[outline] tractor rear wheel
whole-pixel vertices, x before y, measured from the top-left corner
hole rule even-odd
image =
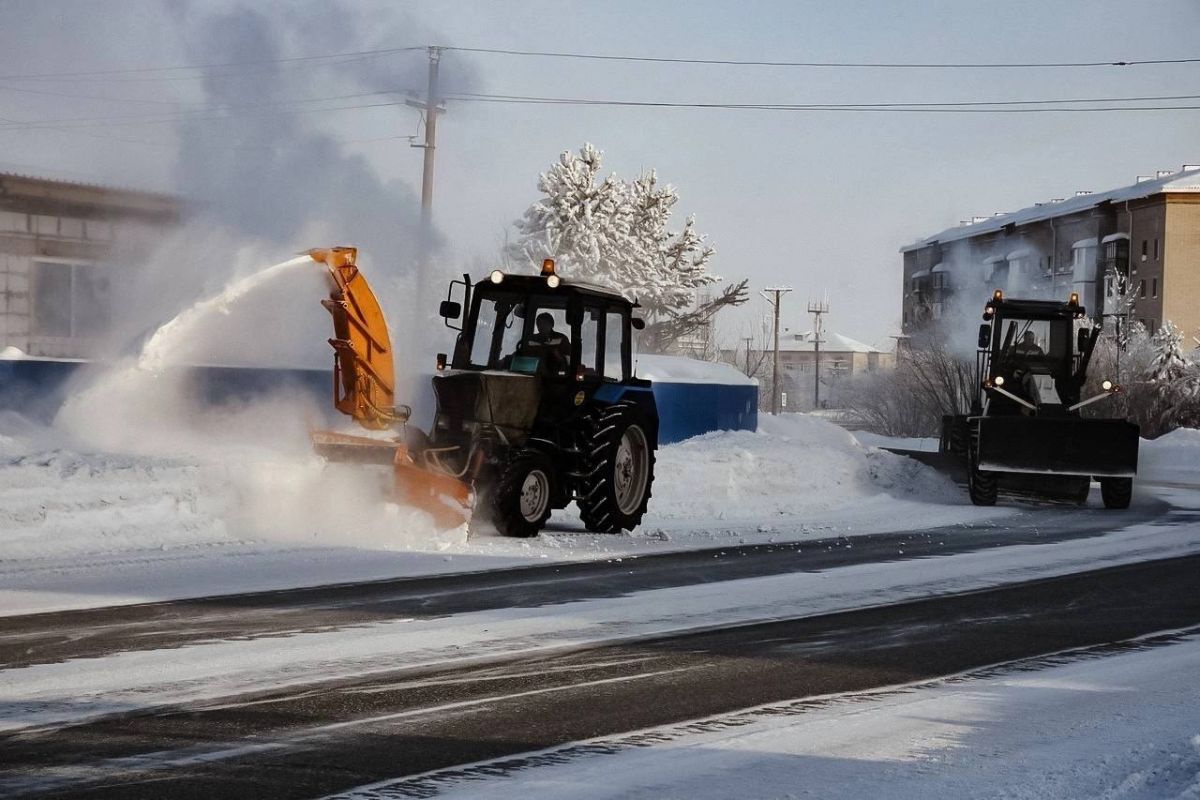
[[[536,536],[550,516],[553,487],[553,464],[546,455],[536,450],[528,449],[516,453],[503,468],[495,485],[486,493],[489,515],[498,532],[505,536],[526,538]]]
[[[1101,477],[1100,481],[1101,493],[1105,507],[1111,509],[1127,509],[1131,503],[1133,479],[1128,477]]]
[[[968,493],[973,504],[979,506],[992,506],[996,503],[998,492],[997,473],[983,470],[978,467],[979,460],[978,431],[974,430],[971,434],[968,450],[968,461],[967,465],[968,481]]]
[[[584,526],[591,532],[615,533],[636,528],[645,513],[651,492],[655,459],[655,443],[648,432],[649,428],[636,406],[628,403],[617,403],[610,407],[595,409],[587,418],[583,447],[584,453],[577,503]]]

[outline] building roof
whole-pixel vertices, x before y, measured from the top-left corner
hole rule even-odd
[[[1163,193],[1200,193],[1200,167],[1189,165],[1185,170],[1104,192],[1078,195],[1061,201],[1042,203],[1014,212],[996,215],[972,224],[956,226],[901,248],[901,252],[917,250],[936,243],[945,243],[969,238],[997,231],[1010,224],[1021,225],[1084,211],[1104,203],[1140,199]]]
[[[858,353],[881,352],[876,348],[846,336],[833,332],[822,332],[821,352],[836,353]],[[814,351],[813,334],[810,330],[800,333],[781,334],[779,348],[781,352],[810,352]]]
[[[103,213],[142,217],[154,220],[175,220],[179,217],[181,204],[178,198],[160,193],[31,176],[10,172],[0,172],[0,210],[14,210],[31,213],[37,213],[88,216]]]

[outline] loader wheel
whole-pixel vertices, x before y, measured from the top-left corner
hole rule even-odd
[[[1131,503],[1133,481],[1130,477],[1102,477],[1100,481],[1101,495],[1105,507],[1111,509],[1127,509]]]
[[[967,466],[968,480],[968,493],[973,504],[979,506],[992,506],[996,503],[998,491],[997,478],[996,473],[979,469],[977,465],[979,461],[978,448],[978,431],[972,431],[968,452],[968,462]]]
[[[648,428],[636,406],[624,402],[593,411],[586,420],[583,467],[577,502],[584,525],[590,532],[611,533],[634,529],[640,524],[651,495],[656,445],[647,432]]]
[[[1087,476],[1083,476],[1071,481],[1068,499],[1069,501],[1081,506],[1086,505],[1090,492],[1091,482],[1091,478]]]
[[[517,452],[503,469],[495,485],[487,492],[490,516],[494,525],[502,535],[513,537],[532,537],[537,535],[551,514],[553,464],[548,457],[534,449]]]

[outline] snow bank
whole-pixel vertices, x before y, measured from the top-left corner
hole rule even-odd
[[[795,415],[764,419],[760,431],[713,433],[659,449],[654,496],[642,528],[626,537],[585,533],[573,510],[556,513],[547,532],[535,540],[502,539],[484,526],[439,533],[425,513],[391,502],[388,467],[326,463],[310,451],[302,415],[285,401],[206,412],[177,408],[165,417],[139,417],[139,402],[108,385],[104,393],[79,395],[66,423],[50,429],[13,414],[0,414],[0,614],[508,566],[550,558],[568,560],[829,535],[851,535],[895,529],[897,517],[919,516],[933,526],[979,517],[953,485],[915,461],[863,446],[844,430],[814,417]],[[171,395],[166,386],[156,386],[160,402]]]
[[[961,492],[949,481],[915,461],[860,444],[848,431],[816,417],[800,414],[761,417],[758,431],[719,432],[697,437],[660,450],[657,468],[656,494],[652,502],[654,519],[705,519],[774,522],[789,516],[807,517],[817,512],[852,508],[866,501],[886,502],[892,495],[954,504],[961,503]]]
[[[1142,440],[1139,454],[1139,478],[1145,481],[1200,486],[1200,430],[1181,428],[1153,440]]]

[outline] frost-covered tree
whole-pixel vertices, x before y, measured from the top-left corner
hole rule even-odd
[[[746,300],[746,281],[727,288],[712,300],[696,305],[697,291],[721,279],[707,271],[715,250],[695,228],[694,217],[688,217],[679,231],[669,226],[679,197],[675,187],[660,183],[653,169],[626,183],[613,174],[602,175],[603,153],[588,142],[578,152],[564,151],[550,169],[539,176],[538,189],[542,195],[515,224],[518,238],[508,248],[507,257],[535,268],[546,258],[555,258],[563,275],[612,288],[641,303],[648,325],[642,336],[643,346],[651,350],[666,350],[683,337],[707,325],[722,307],[739,304]]]
[[[1120,343],[1107,332],[1099,340],[1089,373],[1089,381],[1084,393],[1090,395],[1101,391],[1099,383],[1104,378],[1118,375],[1124,390],[1109,400],[1088,407],[1087,414],[1124,416],[1139,425],[1143,437],[1153,438],[1179,427],[1200,427],[1200,367],[1185,355],[1181,333],[1169,322],[1152,335],[1138,322],[1123,329]],[[1119,358],[1120,372],[1115,367]]]
[[[1152,339],[1155,356],[1149,381],[1169,384],[1184,376],[1189,366],[1183,351],[1183,334],[1168,320],[1154,335]]]

